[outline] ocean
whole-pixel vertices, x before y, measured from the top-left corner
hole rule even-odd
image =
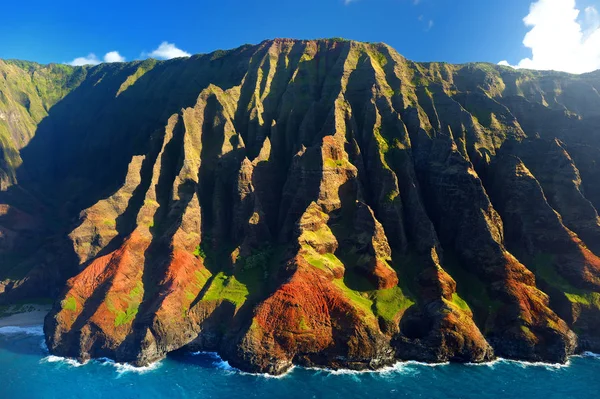
[[[243,373],[232,368],[215,354],[180,352],[148,367],[140,368],[115,363],[107,359],[95,360],[82,365],[72,360],[49,355],[44,345],[42,327],[0,327],[0,399],[75,398],[81,399],[96,398],[228,398],[344,398],[479,398],[528,398],[597,398],[600,393],[600,356],[590,353],[572,358],[567,365],[533,364],[502,360],[483,365],[469,365],[447,364],[434,366],[410,362],[402,363],[378,372],[328,371],[296,367],[284,376],[273,377]]]

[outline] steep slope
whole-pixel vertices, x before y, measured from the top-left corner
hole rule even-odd
[[[55,354],[83,359],[102,356],[145,365],[176,349],[215,350],[240,369],[279,374],[294,364],[359,369],[380,367],[398,360],[481,362],[497,356],[535,361],[563,362],[578,350],[600,350],[600,235],[598,162],[600,158],[598,74],[574,75],[513,70],[485,64],[452,65],[411,63],[386,45],[334,40],[302,41],[279,39],[228,51],[163,62],[149,61],[66,69],[64,81],[46,101],[48,108],[43,120],[30,112],[24,142],[14,132],[1,148],[16,155],[0,193],[0,253],[7,262],[0,265],[0,302],[42,295],[58,297],[45,325],[48,347]],[[30,76],[52,67],[11,65],[12,74]],[[15,93],[15,83],[5,83],[1,92]]]

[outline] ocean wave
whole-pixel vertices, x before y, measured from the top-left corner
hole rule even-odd
[[[0,334],[6,335],[23,334],[40,336],[44,336],[43,327],[44,326],[17,327],[19,326],[6,326],[4,327],[0,327]]]
[[[497,358],[496,359],[489,361],[477,363],[464,363],[465,366],[472,367],[488,367],[494,369],[497,364],[502,362],[505,359]]]
[[[363,370],[341,369],[335,369],[312,367],[304,367],[304,369],[313,371],[319,373],[324,373],[328,375],[337,376],[343,375],[350,376],[356,376],[368,374],[375,374],[386,375],[398,373],[399,374],[415,374],[419,372],[415,369],[408,368],[406,364],[400,362],[390,366],[388,366],[380,369],[374,370],[367,369]]]
[[[600,354],[595,353],[588,351],[584,352],[582,354],[583,357],[588,357],[600,359]]]
[[[406,365],[413,365],[429,367],[437,367],[446,366],[450,364],[450,362],[434,363],[430,363],[415,361],[405,361],[403,362],[399,362],[399,364]]]
[[[266,373],[253,373],[245,372],[235,368],[231,368],[237,373],[241,375],[253,376],[256,377],[270,379],[282,379],[288,377],[292,372],[295,368],[295,366],[291,366],[287,371],[283,373],[278,375],[274,375]]]
[[[80,362],[75,359],[71,358],[62,357],[53,355],[50,355],[40,360],[40,363],[60,363],[65,364],[72,367],[79,367],[83,366],[88,363],[87,362],[83,363]]]
[[[189,353],[194,356],[204,356],[208,357],[212,359],[212,365],[216,368],[227,371],[242,373],[240,370],[230,365],[228,361],[223,360],[217,352],[198,351]]]
[[[362,370],[344,369],[334,369],[315,367],[301,367],[307,370],[326,373],[330,375],[354,375],[371,374],[378,375],[401,374],[410,375],[419,373],[418,367],[437,367],[449,365],[449,362],[439,363],[429,363],[414,361],[399,361],[392,365],[383,367],[378,369],[366,369]]]
[[[191,356],[204,356],[209,357],[212,361],[212,366],[218,369],[230,372],[234,372],[241,375],[249,375],[258,377],[279,379],[288,376],[296,368],[334,375],[350,375],[373,374],[379,374],[383,375],[390,374],[416,374],[419,372],[416,366],[429,367],[437,367],[449,365],[449,362],[437,363],[429,363],[414,361],[399,361],[392,365],[376,369],[352,370],[354,369],[333,369],[322,367],[313,367],[291,366],[285,373],[278,375],[274,375],[266,373],[251,373],[242,371],[230,365],[228,361],[222,359],[220,355],[216,352],[201,351],[189,352]]]
[[[204,356],[208,357],[212,359],[212,366],[218,369],[237,374],[244,375],[248,375],[265,378],[274,379],[278,379],[283,378],[290,374],[295,367],[294,365],[284,373],[280,375],[275,375],[264,373],[252,373],[241,371],[241,370],[230,365],[228,361],[222,359],[220,355],[216,352],[198,351],[196,352],[190,352],[191,355],[196,356]]]
[[[89,363],[96,363],[96,364],[112,366],[119,375],[132,372],[134,373],[143,374],[157,369],[161,366],[160,362],[155,362],[147,366],[138,367],[127,363],[120,363],[108,358],[100,358],[88,361],[82,363],[75,359],[53,355],[49,355],[40,360],[40,363],[55,363],[64,364],[71,367],[80,367],[88,364]]]
[[[146,366],[136,366],[126,363],[120,363],[108,358],[99,358],[94,361],[103,365],[108,365],[114,367],[116,371],[119,375],[130,373],[144,374],[157,369],[161,366],[161,361],[154,362]]]
[[[498,358],[497,363],[513,364],[518,366],[522,368],[535,367],[542,367],[548,370],[554,371],[565,368],[568,368],[571,364],[570,359],[565,363],[557,363],[537,362],[533,362],[517,360]]]

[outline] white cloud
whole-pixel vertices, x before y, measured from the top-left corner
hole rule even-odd
[[[523,20],[526,26],[531,27],[530,31],[524,37],[523,44],[531,50],[533,56],[521,60],[515,67],[520,68],[547,70],[555,70],[576,73],[589,72],[600,68],[600,17],[596,8],[592,6],[586,8],[583,13],[576,7],[575,0],[539,0],[531,4],[529,13]],[[511,66],[507,61],[500,61],[500,65]]]
[[[68,63],[73,66],[93,65],[97,65],[102,62],[93,52],[84,57],[79,57]],[[109,63],[116,62],[124,62],[125,58],[119,54],[120,53],[116,51],[112,51],[105,54],[103,58],[103,62]]]
[[[74,59],[73,61],[69,62],[70,65],[75,66],[92,65],[96,65],[100,63],[100,61],[96,56],[95,54],[91,53],[84,57],[79,57]]]
[[[169,59],[181,57],[188,57],[192,55],[176,47],[174,44],[165,41],[160,44],[158,48],[147,55],[151,57],[159,59]]]
[[[125,62],[125,58],[119,54],[120,53],[116,51],[112,51],[107,53],[106,53],[104,57],[104,62],[110,63],[117,62]]]

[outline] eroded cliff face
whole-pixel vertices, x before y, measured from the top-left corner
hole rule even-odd
[[[180,348],[216,351],[242,370],[279,374],[294,364],[359,369],[381,367],[399,360],[481,362],[498,356],[535,361],[562,362],[576,351],[600,349],[600,185],[597,164],[600,160],[600,76],[519,71],[485,64],[456,65],[411,63],[386,45],[333,40],[299,41],[280,39],[229,51],[164,62],[150,61],[73,69],[65,75],[66,86],[42,120],[22,103],[0,102],[0,114],[22,115],[29,130],[7,124],[12,139],[2,141],[3,154],[14,153],[19,162],[4,165],[0,206],[1,302],[47,294],[58,298],[44,325],[50,352],[75,358],[105,357],[144,365]],[[43,67],[0,62],[0,71],[18,72],[30,86]],[[0,98],[22,98],[6,72]]]

